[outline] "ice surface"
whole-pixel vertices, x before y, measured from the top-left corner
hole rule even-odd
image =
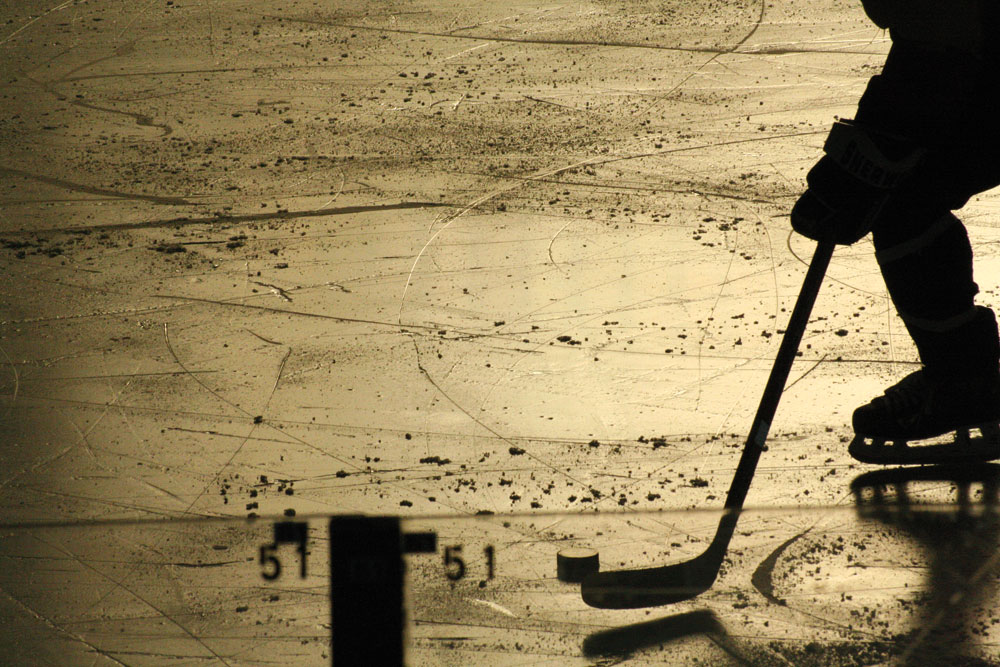
[[[693,556],[709,540],[813,244],[790,234],[787,215],[835,117],[850,117],[868,78],[878,71],[889,43],[856,3],[730,0],[578,3],[170,1],[124,3],[29,1],[0,4],[0,504],[3,526],[2,632],[13,664],[314,664],[330,659],[324,517],[333,514],[396,515],[441,535],[437,555],[410,555],[411,658],[415,664],[682,662],[788,664],[921,663],[923,652],[954,638],[953,653],[1000,663],[991,615],[993,565],[976,544],[992,544],[991,514],[973,489],[968,511],[948,481],[919,480],[917,524],[894,524],[856,503],[851,481],[872,470],[847,456],[850,411],[912,368],[917,356],[887,298],[868,240],[836,251],[776,417],[723,576],[705,596],[671,609],[627,612],[592,610],[555,577],[555,551],[570,532],[601,551],[603,567],[642,566]],[[980,303],[994,305],[997,282],[997,198],[990,191],[961,210],[976,252]],[[311,552],[306,580],[297,579],[295,544],[275,547],[284,572],[276,582],[262,579],[259,549],[273,542],[275,521],[307,521]],[[461,544],[471,573],[453,585],[443,574],[445,547]],[[495,547],[497,577],[478,586],[486,546]],[[959,564],[966,587],[956,594],[952,564]],[[941,632],[943,621],[963,623],[967,633]]]
[[[593,609],[582,602],[579,585],[557,579],[557,552],[574,547],[596,550],[602,571],[653,567],[689,560],[707,548],[721,516],[713,510],[576,512],[411,518],[394,525],[395,545],[379,550],[371,529],[368,539],[341,540],[344,517],[299,517],[270,520],[206,519],[0,526],[4,617],[0,638],[10,664],[323,664],[347,650],[375,651],[368,635],[338,634],[337,609],[371,611],[379,594],[390,593],[392,578],[379,572],[372,585],[349,597],[330,593],[358,582],[362,570],[396,560],[406,565],[399,588],[407,623],[400,642],[407,664],[589,664],[608,662],[634,664],[995,664],[999,629],[996,582],[1000,574],[1000,465],[974,471],[941,468],[877,471],[859,475],[851,484],[852,502],[839,507],[766,508],[744,511],[714,586],[698,597],[666,607],[625,611]],[[385,645],[398,603],[375,623]],[[421,548],[404,549],[408,538],[424,538]]]

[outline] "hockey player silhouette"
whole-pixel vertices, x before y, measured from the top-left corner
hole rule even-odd
[[[791,216],[793,229],[809,238],[851,245],[871,231],[878,264],[892,300],[919,352],[922,367],[853,413],[854,439],[849,449],[853,457],[866,462],[905,464],[1000,458],[1000,343],[994,311],[975,303],[972,248],[965,227],[952,212],[964,206],[970,197],[1000,184],[1000,1],[990,0],[862,0],[868,16],[881,28],[888,28],[892,44],[881,73],[870,79],[853,120],[836,122],[824,146],[825,154],[807,174],[808,188],[795,205]],[[954,444],[908,443],[955,432]]]

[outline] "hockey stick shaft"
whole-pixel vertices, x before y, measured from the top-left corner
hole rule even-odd
[[[709,589],[716,578],[736,527],[739,514],[748,492],[774,416],[834,249],[833,242],[820,242],[817,246],[780,345],[725,502],[725,510],[714,537],[707,550],[692,560],[666,566],[635,570],[597,572],[584,580],[581,591],[585,603],[600,608],[635,608],[664,605],[692,598]]]
[[[834,243],[825,241],[819,243],[815,250],[773,365],[726,499],[725,509],[741,509],[751,483],[772,422],[817,296],[833,253]]]

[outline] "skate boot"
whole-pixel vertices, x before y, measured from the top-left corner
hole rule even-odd
[[[857,409],[852,417],[856,435],[849,447],[849,453],[858,461],[881,464],[930,464],[994,460],[1000,457],[1000,374],[963,378],[957,377],[933,381],[923,369],[912,373],[885,391],[884,395]],[[939,442],[910,446],[910,441],[931,439],[954,432],[953,442]]]
[[[995,317],[988,308],[976,307],[970,321],[944,332],[932,332],[908,325],[924,365],[866,405],[859,407],[852,416],[856,436],[849,446],[849,454],[862,462],[884,464],[928,464],[995,460],[1000,458],[1000,348]],[[910,447],[910,442],[935,439],[948,434],[954,434],[951,442],[933,441]]]

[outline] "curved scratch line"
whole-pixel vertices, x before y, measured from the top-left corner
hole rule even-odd
[[[511,446],[515,446],[515,443],[473,415],[440,387],[420,361],[420,352],[415,339],[411,338],[417,359],[417,367],[426,378],[442,396],[474,422],[499,439]],[[568,472],[556,466],[525,450],[524,454],[538,463],[550,469],[554,472],[578,484],[587,489],[591,490],[592,486],[573,476]]]
[[[189,515],[197,503],[207,492],[209,488],[217,482],[223,473],[232,463],[249,441],[257,427],[257,422],[255,418],[249,432],[228,459],[214,476],[190,503],[184,513]],[[216,398],[241,412],[249,418],[250,413],[239,406],[232,403],[210,388],[196,376],[192,374],[180,360],[173,348],[168,335],[168,325],[164,322],[164,338],[167,348],[175,362],[187,375]],[[274,384],[265,404],[265,410],[275,391],[286,361],[291,352],[291,348],[289,348],[283,358]]]
[[[757,21],[751,30],[731,48],[729,52],[733,52],[745,43],[750,37],[754,35],[761,25],[764,17],[766,1],[765,0],[761,0],[760,5],[760,12]]]
[[[341,177],[341,182],[338,190],[331,199],[316,209],[321,210],[325,208],[336,201],[344,191],[346,184],[346,175],[342,169],[340,169]]]
[[[589,158],[574,164],[537,173],[521,182],[483,195],[452,216],[445,225],[431,236],[418,253],[408,275],[400,300],[400,304],[396,321],[402,326],[402,314],[407,292],[418,264],[424,253],[440,234],[450,227],[453,222],[473,208],[503,193],[511,191],[537,179],[547,178],[587,164],[602,164],[637,157],[629,156],[625,158],[613,158],[609,159]],[[432,385],[446,398],[475,422],[500,438],[506,440],[502,435],[490,428],[467,411],[439,387],[425,368],[420,363],[420,351],[414,340],[418,367]],[[761,0],[760,11],[757,23],[737,44],[726,52],[732,52],[753,35],[763,20],[765,1]],[[568,473],[564,473],[556,467],[528,453],[535,460],[572,479]],[[746,140],[739,140],[725,143],[741,143]],[[721,54],[716,54],[709,62]],[[685,150],[689,147],[674,150]]]
[[[764,15],[765,5],[765,0],[760,0],[760,10],[758,18],[751,30],[742,38],[731,47],[723,50],[714,50],[700,49],[704,52],[714,53],[711,57],[693,71],[655,101],[648,106],[642,113],[646,113],[660,102],[668,97],[680,88],[709,65],[723,55],[735,53],[737,49],[741,46],[756,32],[762,23]]]
[[[522,187],[539,179],[550,177],[597,161],[595,158],[589,158],[579,162],[538,172],[522,181],[487,193],[477,198],[450,217],[445,225],[432,235],[417,254],[407,278],[400,300],[400,305],[397,315],[397,324],[402,325],[402,311],[405,304],[406,294],[410,285],[417,266],[426,250],[436,239],[439,235],[450,227],[453,222],[464,215],[469,211],[490,200],[500,195]]]
[[[880,297],[884,294],[888,300],[888,291],[878,293],[871,291],[862,289],[836,277],[827,275],[824,279],[841,285],[856,293],[876,297]],[[792,246],[791,240],[797,236],[795,230],[790,230],[786,239],[786,246],[793,258],[805,267],[808,267],[809,262],[807,258],[797,253]]]
[[[17,473],[10,478],[0,481],[0,489],[2,489],[28,474],[33,473],[61,459],[76,448],[82,443],[87,446],[85,441],[87,436],[102,422],[112,408],[117,404],[125,390],[131,383],[131,379],[114,397],[110,402],[104,405],[104,409],[99,417],[87,429],[75,443],[69,445],[56,454],[43,461],[39,461],[34,465]],[[74,426],[79,431],[78,427]]]
[[[363,473],[367,470],[356,463],[337,455],[301,438],[294,434],[285,430],[269,421],[265,421],[264,425],[278,432],[302,446],[329,458],[357,472]],[[164,337],[167,348],[176,363],[198,384],[222,402],[234,408],[249,418],[251,414],[240,406],[231,402],[207,386],[180,361],[173,348],[169,338],[167,324],[164,322]],[[404,488],[412,492],[416,492],[416,490],[404,484],[390,481],[392,485]],[[287,353],[279,370],[279,379],[287,357]],[[463,511],[471,515],[471,511],[451,506],[457,511]],[[244,445],[250,438],[253,431],[244,438]]]
[[[90,443],[88,435],[94,429],[89,429],[85,432],[70,418],[66,418],[79,435],[78,443],[82,443],[87,452],[93,460],[94,464],[103,470],[111,476],[114,476],[116,471],[110,468],[101,462]],[[181,497],[170,491],[151,483],[144,479],[126,473],[125,477],[174,499],[179,505],[183,505],[185,502]],[[131,385],[133,379],[129,379],[122,391],[126,388]],[[127,417],[126,413],[123,409],[121,412],[127,423]],[[130,423],[128,428],[132,429]],[[109,404],[109,407],[114,404]]]
[[[732,53],[750,39],[764,21],[764,12],[765,0],[760,0],[760,13],[757,17],[757,21],[746,35],[729,49],[727,53]],[[709,315],[714,316],[729,278],[729,274],[733,268],[733,263],[736,258],[736,253],[729,255],[729,264],[726,268],[726,272],[721,286],[710,311]],[[708,336],[708,327],[706,326],[698,345],[698,377],[700,381],[702,369],[701,362],[701,354]],[[685,79],[676,85],[670,92],[679,88],[696,74],[706,67],[722,54],[716,54]],[[695,402],[695,411],[701,405],[701,381],[698,385],[698,392]],[[739,243],[740,231],[737,226],[735,244]]]
[[[128,56],[134,53],[135,49],[136,39],[118,47],[110,54],[96,59],[92,61],[81,64],[60,76],[56,83],[65,81],[78,72],[88,69],[100,63],[120,57]]]
[[[669,467],[692,453],[703,445],[699,445],[668,461],[661,466],[648,474],[646,478],[652,478],[659,472]],[[644,304],[664,298],[664,295],[658,295],[638,301],[628,306],[633,307],[639,304]],[[520,316],[509,324],[519,321],[552,304],[548,304],[528,313]],[[495,384],[480,403],[480,408],[489,401],[497,385]],[[571,295],[578,296],[591,290],[605,286],[610,283],[606,283],[585,289]],[[751,361],[757,361],[765,358],[762,354],[748,359],[741,364],[745,365]],[[603,319],[605,315],[597,315],[584,321],[584,325],[596,320]],[[525,357],[520,357],[508,368],[508,372],[512,371]],[[642,479],[638,479],[634,482],[626,485],[623,489],[629,489],[640,483]],[[611,495],[595,501],[595,506],[613,497]],[[699,290],[710,285],[691,287],[688,291]],[[540,343],[530,351],[534,352],[543,347],[545,343]],[[752,277],[757,273],[751,273],[734,280]],[[647,272],[658,270],[658,266],[645,270]],[[680,293],[675,293],[667,296],[676,296]]]
[[[777,265],[774,252],[773,242],[767,226],[759,214],[755,209],[749,209],[749,212],[753,214],[762,224],[762,229],[768,244],[768,254],[771,264],[771,274],[774,282],[775,314],[780,311],[780,298],[777,274]],[[698,445],[693,448],[664,463],[663,465],[650,472],[647,477],[650,478],[696,451],[700,449],[703,445]],[[790,239],[793,232],[789,232],[786,242],[790,247]],[[628,489],[639,483],[638,479],[637,481],[624,487]],[[777,331],[777,319],[772,326],[772,331]],[[764,358],[762,354],[750,360],[758,360]]]
[[[729,278],[735,261],[736,253],[734,252],[730,254],[726,270],[712,306],[711,306],[704,330],[698,345],[697,362],[697,372],[698,382],[695,406],[696,411],[700,410],[700,403],[703,389],[702,376],[703,371],[702,358],[705,343],[708,337],[708,326],[707,322],[714,321],[715,314],[727,286],[730,282]],[[734,244],[734,250],[738,247],[740,230],[738,226],[735,229],[736,237]],[[708,198],[708,196],[701,194],[702,197]]]
[[[553,235],[548,246],[548,254],[551,264],[557,268],[562,272],[565,273],[565,271],[560,264],[555,261],[554,258],[552,248],[556,239],[574,220],[569,220]]]

